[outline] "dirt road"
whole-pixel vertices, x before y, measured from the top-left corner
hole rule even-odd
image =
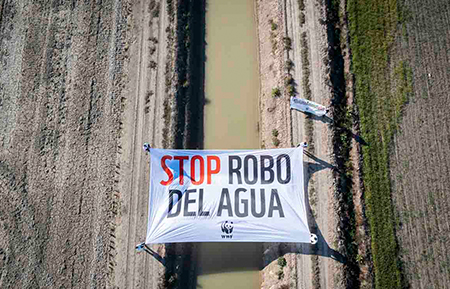
[[[261,129],[263,144],[267,147],[273,147],[273,129],[277,130],[280,137],[280,147],[296,145],[304,141],[310,142],[309,152],[313,153],[313,158],[306,157],[305,162],[306,177],[309,181],[307,189],[311,206],[314,216],[310,214],[310,226],[320,238],[317,248],[307,244],[265,244],[265,268],[263,272],[263,289],[280,283],[276,273],[278,269],[276,258],[284,255],[289,264],[284,271],[284,278],[280,281],[294,288],[337,288],[336,277],[338,262],[330,258],[333,253],[330,249],[335,242],[336,215],[333,206],[333,198],[334,187],[331,169],[331,158],[332,148],[329,124],[322,120],[312,120],[312,128],[307,128],[306,114],[296,111],[289,112],[289,97],[286,92],[280,99],[273,97],[270,92],[276,86],[283,87],[287,71],[285,65],[289,58],[294,64],[291,73],[296,85],[297,96],[306,98],[303,80],[305,69],[309,70],[308,84],[311,91],[311,100],[324,105],[330,105],[331,93],[328,83],[327,64],[323,59],[327,57],[327,44],[326,26],[322,24],[325,18],[325,7],[317,1],[304,1],[305,7],[299,7],[299,1],[271,1],[267,3],[259,3],[258,14],[260,47],[262,95],[261,100]],[[284,50],[285,37],[290,37],[292,50]],[[310,64],[302,64],[302,53],[306,53]],[[307,35],[307,46],[302,45],[302,33]],[[301,23],[300,13],[304,15],[305,23]],[[317,259],[316,254],[324,256]],[[270,25],[273,21],[277,27]],[[274,49],[274,38],[276,43],[276,49]]]
[[[318,229],[315,233],[321,238],[315,250],[327,255],[312,261],[311,267],[306,270],[297,271],[300,280],[308,280],[308,275],[316,274],[310,282],[299,283],[299,288],[338,288],[335,278],[336,272],[335,267],[340,264],[331,258],[328,248],[335,246],[335,233],[337,216],[334,211],[334,186],[331,168],[332,160],[331,156],[332,152],[331,131],[328,123],[322,120],[313,120],[313,131],[308,131],[304,113],[292,110],[291,114],[293,129],[293,145],[309,139],[313,148],[308,149],[313,155],[326,164],[322,164],[318,171],[313,170],[313,164],[319,163],[314,159],[306,158],[305,162],[309,163],[308,167],[310,180],[308,188],[311,208],[314,212],[314,218]],[[300,97],[306,97],[303,93],[302,84],[303,75],[301,50],[306,48],[302,47],[301,34],[306,32],[310,66],[310,86],[312,94],[311,100],[329,107],[332,98],[327,71],[327,62],[323,62],[328,56],[326,51],[328,46],[325,22],[325,5],[319,1],[305,1],[305,22],[302,26],[300,19],[300,11],[298,1],[287,1],[287,33],[293,40],[293,50],[289,55],[295,63],[295,79],[299,85],[298,91]],[[311,257],[304,255],[297,255],[298,268],[305,268],[306,259]]]
[[[120,288],[156,288],[164,272],[164,266],[149,254],[135,252],[135,245],[144,241],[147,228],[148,198],[149,168],[149,155],[143,152],[142,146],[144,142],[148,142],[154,147],[163,147],[163,109],[164,100],[167,96],[165,90],[165,67],[167,55],[167,40],[166,29],[169,24],[167,9],[165,1],[157,2],[152,9],[146,1],[133,2],[132,9],[131,30],[133,37],[129,47],[130,51],[130,58],[127,69],[128,81],[125,89],[127,97],[123,119],[123,134],[121,138],[121,144],[122,152],[119,156],[120,176],[118,185],[120,194],[120,212],[117,220],[117,241],[115,265],[114,285]],[[163,256],[163,245],[152,247],[157,252]],[[159,13],[153,11],[159,7]]]

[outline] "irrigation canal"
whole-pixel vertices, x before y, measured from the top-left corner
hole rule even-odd
[[[205,149],[254,149],[260,147],[258,128],[259,114],[259,81],[255,5],[254,0],[207,0],[206,13],[206,53],[205,94],[206,100],[204,125],[205,133],[204,143]],[[260,288],[260,272],[262,264],[262,243],[199,243],[198,248],[197,277],[198,287],[203,289],[240,288]]]

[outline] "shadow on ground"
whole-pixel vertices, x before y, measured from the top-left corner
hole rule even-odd
[[[311,233],[317,234],[318,242],[314,245],[306,243],[274,243],[274,245],[266,249],[264,253],[264,262],[263,267],[267,266],[273,261],[286,254],[291,253],[307,255],[316,255],[333,259],[341,263],[346,263],[346,259],[342,254],[331,248],[325,239],[312,213],[309,201],[307,194],[308,190],[309,182],[313,174],[325,169],[336,169],[333,165],[321,159],[306,151],[305,150],[305,155],[309,157],[313,162],[304,162],[305,196],[306,207],[307,209],[308,223]]]
[[[333,119],[326,115],[322,116],[317,116],[313,114],[305,113],[305,114],[307,117],[316,121],[319,121],[325,124],[332,124],[334,123]],[[340,127],[342,129],[351,134],[352,138],[358,143],[364,146],[367,146],[368,144],[361,136],[354,133],[349,129],[348,128]]]

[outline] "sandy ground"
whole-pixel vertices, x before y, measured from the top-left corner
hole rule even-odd
[[[284,86],[283,80],[286,73],[283,65],[289,57],[294,63],[294,68],[292,72],[300,97],[302,97],[302,72],[300,35],[306,30],[308,37],[310,64],[310,79],[312,94],[312,100],[325,105],[329,105],[331,94],[327,81],[328,77],[326,67],[322,59],[326,56],[327,41],[326,34],[326,27],[319,22],[325,17],[324,7],[315,1],[305,1],[305,8],[306,22],[302,26],[299,21],[299,9],[297,1],[270,1],[258,2],[258,31],[260,43],[261,97],[261,131],[262,143],[268,148],[274,147],[272,129],[278,129],[280,142],[279,147],[290,147],[311,138],[315,143],[312,153],[318,160],[305,157],[305,163],[306,177],[309,181],[308,190],[311,198],[315,199],[311,206],[315,213],[315,219],[309,214],[311,228],[316,223],[318,228],[319,242],[315,247],[308,244],[284,244],[270,243],[265,245],[264,262],[265,267],[262,273],[262,288],[277,288],[284,284],[294,288],[332,288],[339,287],[335,283],[335,267],[339,266],[337,262],[329,257],[334,253],[330,249],[335,239],[334,231],[337,217],[334,213],[333,206],[333,180],[330,167],[331,160],[330,155],[332,151],[330,130],[327,124],[317,119],[314,124],[313,135],[307,136],[305,129],[305,114],[289,110],[289,98],[286,92],[281,98],[274,98],[271,94],[272,88]],[[288,263],[284,270],[284,276],[283,280],[278,280],[277,272],[279,268],[276,261],[277,257],[284,255]],[[286,52],[283,48],[283,38],[287,35],[292,39],[292,50]],[[270,39],[271,31],[276,34],[278,45],[274,53]],[[315,252],[323,256],[314,262],[311,256]],[[270,21],[271,19],[279,26],[276,30],[272,31]]]
[[[129,45],[130,57],[127,69],[128,80],[124,93],[127,97],[123,119],[123,133],[121,139],[121,153],[118,158],[118,163],[120,167],[120,175],[118,184],[120,195],[120,210],[117,220],[117,241],[115,265],[114,285],[120,288],[156,288],[164,271],[163,265],[150,255],[143,253],[136,253],[134,246],[144,241],[147,228],[148,198],[149,168],[149,155],[143,152],[142,146],[144,142],[148,142],[154,147],[163,147],[163,103],[166,96],[165,88],[164,75],[167,53],[166,28],[169,23],[165,2],[161,0],[159,17],[154,17],[147,1],[135,1],[132,6],[132,17],[130,22],[132,38]],[[164,257],[164,246],[156,245],[152,248]],[[156,69],[150,66],[151,61],[158,63]],[[153,53],[152,48],[157,48]]]

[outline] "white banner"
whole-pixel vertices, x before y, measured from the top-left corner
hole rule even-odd
[[[295,97],[291,97],[290,102],[290,107],[294,109],[313,114],[319,116],[323,116],[327,113],[327,109],[326,107],[311,101],[304,99]]]
[[[310,233],[307,220],[304,190],[303,159],[303,147],[286,149],[231,151],[170,150],[150,149],[151,165],[148,227],[146,243],[203,242],[310,242]]]

